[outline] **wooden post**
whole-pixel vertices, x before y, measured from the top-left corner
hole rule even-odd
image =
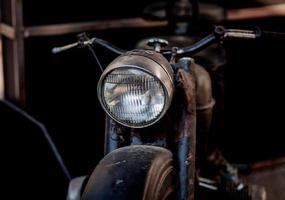
[[[24,45],[24,37],[23,32],[24,34],[23,19],[22,4],[22,0],[12,0],[11,3],[12,3],[11,7],[12,15],[12,26],[14,27],[15,31],[15,38],[13,41],[13,55],[12,53],[13,59],[13,78],[12,83],[11,94],[8,96],[11,98],[18,101],[23,105],[25,104],[25,74]]]
[[[4,1],[5,8],[1,9],[10,9],[10,12],[3,12],[4,17],[6,21],[2,23],[0,27],[1,34],[6,37],[2,37],[3,53],[3,58],[5,81],[5,97],[9,99],[17,102],[23,105],[25,104],[25,73],[24,69],[25,65],[24,56],[24,35],[22,8],[22,0],[8,0]]]

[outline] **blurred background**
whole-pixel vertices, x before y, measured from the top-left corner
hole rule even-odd
[[[2,52],[2,43],[0,39],[0,56],[1,54],[0,59],[0,97],[1,99],[4,98],[4,80],[3,67]]]
[[[103,155],[104,123],[105,115],[97,100],[96,88],[101,72],[87,49],[76,49],[55,55],[50,52],[52,48],[77,41],[77,34],[87,31],[88,35],[104,39],[124,49],[133,49],[142,38],[154,36],[185,35],[194,41],[210,33],[215,25],[223,25],[229,28],[255,29],[258,27],[263,30],[285,32],[285,0],[233,0],[199,1],[200,14],[197,20],[179,28],[170,27],[165,16],[167,1],[146,0],[96,1],[69,1],[63,0],[37,1],[1,0],[1,23],[0,28],[2,48],[0,63],[0,97],[8,100],[23,108],[42,122],[48,129],[73,177],[90,173]],[[272,38],[264,41],[245,41],[235,40],[224,43],[225,58],[220,61],[224,65],[213,73],[213,78],[225,81],[225,107],[223,112],[217,111],[223,122],[215,126],[215,141],[231,163],[254,164],[258,172],[245,176],[252,181],[269,187],[271,200],[284,199],[285,171],[284,119],[282,115],[285,110],[283,93],[284,89],[283,69],[285,65],[284,56],[284,40]],[[39,199],[38,194],[42,194],[41,199],[61,199],[65,197],[68,182],[62,173],[39,129],[24,118],[1,103],[0,108],[1,156],[3,154],[3,165],[5,188],[5,193],[18,197],[26,193],[32,199]],[[96,51],[104,67],[115,57],[103,49],[95,47]],[[220,86],[214,86],[216,99],[221,98],[219,91]],[[19,188],[22,193],[15,193],[15,188]]]

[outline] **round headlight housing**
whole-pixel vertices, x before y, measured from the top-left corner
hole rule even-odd
[[[173,94],[174,87],[173,84],[173,74],[172,69],[168,61],[160,54],[153,51],[135,50],[134,51],[128,52],[115,59],[106,69],[99,80],[98,89],[98,96],[101,104],[109,116],[119,123],[129,127],[138,128],[149,126],[159,120],[165,113],[170,105]]]

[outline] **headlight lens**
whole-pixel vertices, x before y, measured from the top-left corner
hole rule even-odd
[[[106,69],[100,79],[98,86],[98,96],[101,103],[107,114],[119,123],[129,127],[140,128],[151,125],[161,118],[169,107],[173,93],[173,89],[172,70],[170,64],[161,55],[154,52],[145,53],[145,51],[135,51],[121,56],[114,60]],[[163,66],[151,57],[157,57],[162,60]],[[167,70],[163,65],[166,65]]]
[[[129,68],[123,68],[114,70],[109,74],[107,75],[105,80],[103,84],[103,96],[106,107],[109,111],[116,119],[120,119],[121,122],[128,124],[144,125],[152,121],[157,118],[162,111],[164,107],[165,103],[165,93],[162,85],[158,79],[145,72],[141,70]]]

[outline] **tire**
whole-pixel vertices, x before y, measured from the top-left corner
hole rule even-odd
[[[173,179],[172,154],[171,152],[163,148],[143,145],[135,145],[133,146],[123,147],[112,152],[105,156],[95,169],[89,179],[85,188],[81,199],[84,200],[164,200],[169,199],[171,195],[173,195],[174,188]]]

